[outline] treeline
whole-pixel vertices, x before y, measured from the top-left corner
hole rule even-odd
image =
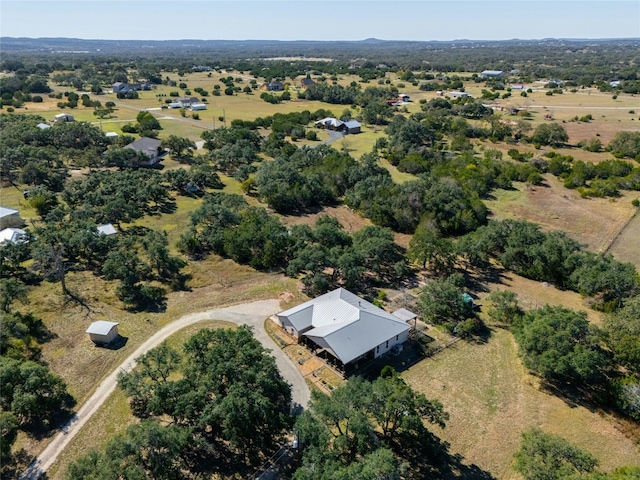
[[[118,73],[126,75],[126,67],[132,67],[138,70],[140,78],[146,78],[153,82],[159,71],[176,71],[181,74],[192,71],[193,65],[207,65],[221,69],[253,70],[254,74],[280,78],[298,76],[310,71],[317,71],[329,76],[354,72],[363,74],[362,79],[376,78],[379,71],[404,70],[439,72],[479,72],[486,69],[496,69],[505,71],[518,70],[518,74],[532,78],[560,78],[574,81],[582,85],[590,85],[598,81],[637,80],[637,70],[633,67],[637,58],[637,40],[589,40],[588,44],[580,40],[467,41],[468,48],[460,48],[461,43],[384,41],[342,42],[229,42],[201,42],[197,52],[173,41],[156,42],[151,54],[148,48],[135,48],[136,42],[130,42],[130,49],[124,53],[115,42],[60,39],[59,43],[66,46],[56,50],[90,50],[94,52],[83,56],[83,65],[79,66],[77,57],[51,52],[47,43],[44,54],[36,39],[6,39],[2,68],[12,71],[36,72],[46,74],[59,70],[75,71],[80,80],[91,83],[103,75],[111,84]],[[331,58],[333,62],[297,61],[264,61],[263,58],[292,55]],[[353,62],[353,58],[367,58],[359,62]],[[96,52],[98,42],[101,53]]]
[[[548,282],[562,289],[570,289],[593,299],[594,306],[607,310],[614,310],[623,305],[625,299],[635,294],[638,288],[638,275],[632,263],[622,263],[614,259],[611,255],[588,252],[563,232],[555,231],[543,233],[538,225],[525,221],[505,220],[493,221],[458,240],[457,244],[458,250],[467,265],[481,267],[489,265],[490,258],[498,260],[503,267],[527,278]]]
[[[243,198],[237,195],[215,193],[205,196],[203,204],[191,215],[191,228],[182,235],[178,245],[181,251],[195,259],[211,253],[215,253],[261,270],[278,268],[293,277],[301,277],[309,294],[317,295],[341,285],[356,290],[363,290],[372,285],[386,285],[402,279],[408,270],[401,248],[394,242],[391,232],[381,227],[368,227],[350,236],[337,220],[324,216],[319,218],[313,228],[308,226],[294,226],[287,230],[275,216],[271,216],[262,208],[249,206]]]

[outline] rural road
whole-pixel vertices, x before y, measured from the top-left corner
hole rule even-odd
[[[263,325],[266,318],[280,310],[278,300],[263,300],[186,315],[166,325],[141,345],[108,376],[100,384],[94,393],[81,407],[76,414],[61,430],[21,477],[21,480],[35,480],[50,468],[59,455],[83,426],[100,407],[115,389],[117,384],[117,377],[120,371],[128,372],[136,366],[135,359],[156,346],[181,329],[195,323],[207,320],[225,320],[241,325],[252,326],[254,335],[266,349],[270,350],[283,377],[292,387],[292,401],[298,405],[306,407],[310,397],[310,393],[302,375],[295,365],[267,334]]]

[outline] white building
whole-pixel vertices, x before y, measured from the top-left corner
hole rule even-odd
[[[73,115],[65,113],[62,113],[55,115],[55,122],[63,123],[66,122],[74,122],[75,120],[73,116]]]
[[[27,233],[23,230],[18,228],[13,228],[9,227],[11,228],[6,228],[0,231],[0,245],[6,242],[17,243],[25,242],[26,241],[25,237]]]
[[[86,331],[89,335],[91,340],[97,345],[107,345],[117,338],[119,335],[117,327],[120,323],[105,321],[97,321],[92,323]]]
[[[388,352],[396,345],[400,345],[407,340],[410,327],[405,321],[377,307],[369,302],[342,288],[335,290],[290,309],[277,314],[278,319],[284,329],[299,340],[306,340],[327,352],[344,365],[377,358]]]
[[[12,227],[17,228],[21,227],[25,224],[24,221],[20,216],[19,210],[4,207],[0,207],[0,227],[1,229]]]

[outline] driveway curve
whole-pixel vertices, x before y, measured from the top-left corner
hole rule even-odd
[[[115,389],[117,384],[117,377],[120,371],[128,372],[136,366],[135,359],[149,350],[157,346],[173,334],[185,327],[205,320],[225,320],[241,325],[252,326],[254,335],[266,349],[270,350],[284,379],[292,385],[292,401],[298,406],[306,407],[311,395],[302,375],[291,360],[273,341],[266,332],[263,325],[265,318],[279,311],[279,300],[264,300],[186,315],[163,327],[143,343],[108,376],[100,384],[92,395],[80,408],[74,416],[60,431],[20,478],[22,480],[36,480],[53,465],[59,455],[84,425],[106,400]]]

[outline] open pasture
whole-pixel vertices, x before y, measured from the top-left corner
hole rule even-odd
[[[487,343],[458,342],[444,351],[410,368],[401,375],[413,388],[431,398],[440,400],[451,417],[444,429],[435,428],[437,436],[450,444],[452,453],[459,454],[470,464],[474,463],[501,480],[522,478],[512,469],[513,455],[520,447],[521,432],[536,426],[548,432],[559,435],[596,456],[603,470],[608,471],[623,465],[640,465],[640,453],[634,443],[615,427],[616,422],[604,413],[568,403],[556,396],[541,389],[537,378],[528,373],[518,358],[517,346],[510,332],[491,326],[491,335]]]
[[[546,174],[544,184],[539,186],[531,186],[515,182],[516,190],[497,190],[493,193],[494,199],[485,201],[495,219],[523,219],[540,224],[543,230],[561,230],[566,232],[569,236],[595,252],[605,252],[619,234],[637,209],[631,204],[631,200],[637,197],[637,192],[623,191],[619,198],[581,198],[577,191],[565,188],[560,180],[550,174]]]

